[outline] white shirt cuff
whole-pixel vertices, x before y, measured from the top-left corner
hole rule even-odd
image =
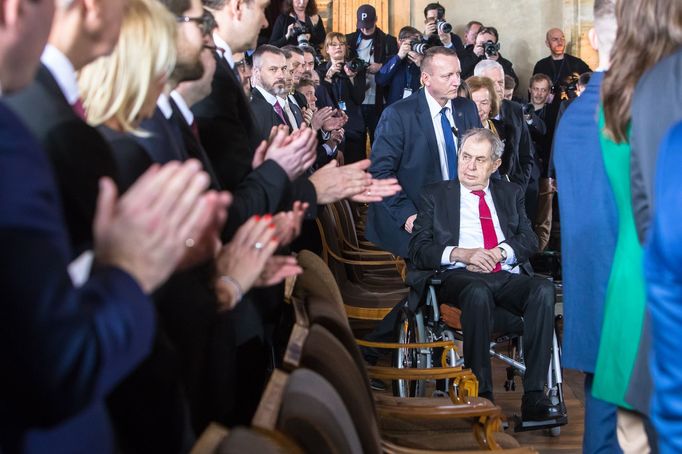
[[[445,45],[442,47],[448,48],[452,48],[454,45],[452,41],[451,41],[449,45]]]
[[[507,255],[506,259],[503,263],[508,265],[512,265],[516,263],[516,260],[515,253],[512,247],[508,244],[503,242],[498,245],[500,247],[505,250]]]
[[[331,132],[325,131],[326,130],[321,130],[323,140],[329,140],[329,139],[331,136]]]
[[[444,266],[449,266],[453,264],[453,263],[455,263],[450,261],[450,257],[451,253],[455,248],[454,246],[446,246],[441,257],[441,265]]]

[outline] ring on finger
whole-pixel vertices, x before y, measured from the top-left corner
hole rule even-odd
[[[259,250],[263,249],[264,245],[262,242],[258,241],[259,242],[254,243],[253,247],[257,250]]]
[[[187,248],[192,248],[195,244],[195,240],[192,238],[187,238],[184,243]]]

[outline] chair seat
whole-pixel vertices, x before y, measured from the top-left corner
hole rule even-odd
[[[432,398],[426,397],[402,398],[380,394],[375,394],[375,402],[378,412],[396,417],[405,417],[413,420],[428,421],[462,419],[484,416],[493,416],[501,414],[501,409],[485,398],[477,397],[470,397],[467,404],[454,404],[449,398]]]

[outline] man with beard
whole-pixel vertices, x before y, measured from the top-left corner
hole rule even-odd
[[[284,102],[282,97],[287,95],[286,82],[287,65],[284,52],[278,48],[270,45],[264,45],[259,47],[253,55],[253,70],[252,81],[253,87],[252,92],[251,107],[253,111],[259,136],[265,138],[269,136],[272,127],[278,125],[286,125],[293,129],[298,129],[297,119],[290,116],[283,106]]]

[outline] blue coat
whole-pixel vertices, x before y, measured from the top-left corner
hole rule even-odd
[[[682,121],[674,127],[662,142],[659,153],[655,183],[655,206],[644,261],[652,335],[652,350],[651,371],[655,390],[652,394],[652,419],[657,432],[660,452],[664,454],[682,452],[682,427],[679,422],[682,417],[682,366],[679,360],[679,347],[675,333],[682,331],[682,253],[682,216],[679,211],[682,186],[679,176],[680,160],[682,156]]]
[[[149,353],[155,327],[154,309],[136,282],[127,274],[117,268],[103,267],[96,269],[83,287],[75,290],[67,273],[71,251],[61,209],[60,198],[46,154],[20,121],[4,105],[0,105],[0,239],[3,249],[0,259],[0,286],[2,290],[0,348],[4,366],[0,378],[0,452],[113,452],[113,437],[103,402],[104,396]]]
[[[554,162],[556,169],[561,225],[564,316],[563,362],[565,367],[581,370],[587,372],[594,372],[601,331],[605,298],[618,232],[617,208],[604,166],[600,144],[597,114],[603,73],[595,71],[584,93],[572,102],[561,119],[556,131],[554,142]]]
[[[438,148],[432,120],[423,88],[411,96],[393,104],[384,111],[378,124],[370,158],[372,162],[369,170],[374,178],[382,179],[396,176],[403,190],[394,196],[384,198],[382,202],[370,204],[366,229],[367,239],[398,256],[407,257],[410,235],[404,230],[403,226],[407,218],[418,213],[420,206],[420,195],[424,186],[442,180]],[[475,104],[470,100],[458,97],[452,100],[453,117],[460,137],[471,128],[482,127]]]
[[[418,91],[420,87],[420,83],[421,69],[415,64],[411,63],[407,57],[401,60],[397,54],[396,54],[385,63],[375,77],[376,83],[382,86],[388,86],[385,107],[403,98],[404,88],[409,87],[414,92]]]

